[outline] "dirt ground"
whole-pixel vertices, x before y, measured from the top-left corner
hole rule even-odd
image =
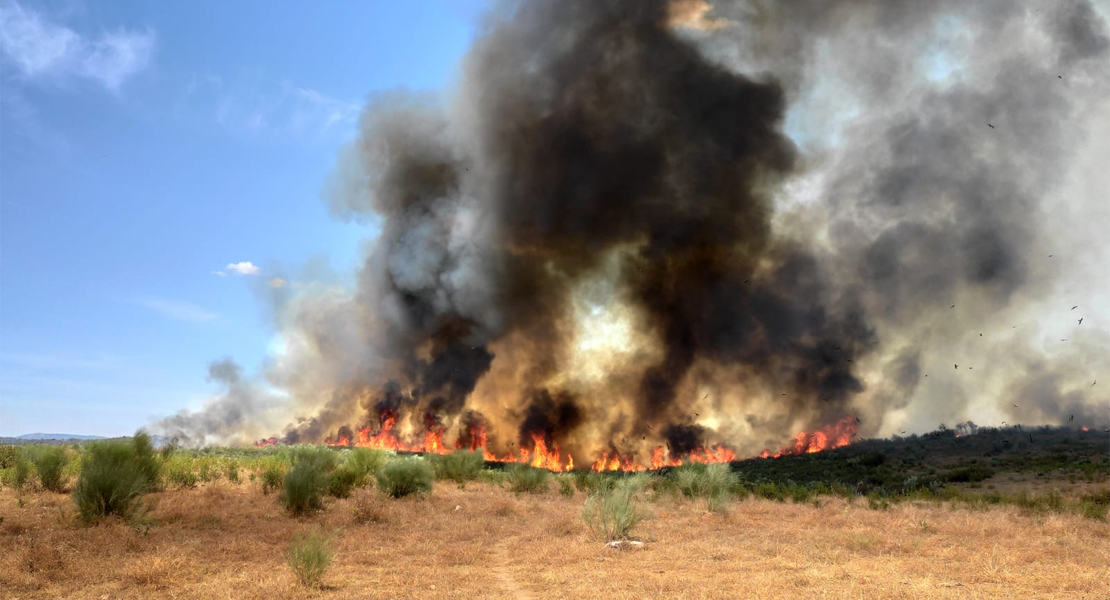
[[[356,498],[328,501],[324,511],[305,520],[286,517],[273,495],[263,496],[257,487],[219,482],[192,489],[154,494],[149,529],[113,520],[91,528],[77,524],[69,496],[44,492],[23,493],[22,507],[11,488],[0,491],[0,597],[13,599],[46,598],[222,598],[492,598],[719,599],[750,598],[1008,598],[1110,598],[1110,524],[1069,514],[1027,515],[1007,506],[981,512],[923,503],[900,503],[885,511],[869,510],[866,501],[822,498],[819,506],[752,499],[732,504],[725,514],[708,514],[695,502],[667,497],[648,505],[652,514],[635,532],[647,542],[641,551],[610,550],[591,534],[579,515],[585,496],[520,495],[474,482],[464,490],[443,483],[425,500],[374,500],[384,520],[360,525],[352,518]],[[284,552],[293,535],[320,526],[336,534],[336,560],[324,578],[325,590],[303,589],[285,562]]]

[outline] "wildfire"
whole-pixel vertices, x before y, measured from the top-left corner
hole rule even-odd
[[[792,445],[783,447],[775,454],[766,449],[760,454],[760,458],[777,458],[783,456],[817,452],[841,447],[849,444],[858,431],[858,423],[855,417],[848,416],[841,419],[836,423],[826,426],[819,430],[811,433],[803,431],[797,434]]]
[[[444,442],[445,428],[434,416],[426,415],[424,421],[425,429],[422,440],[412,443],[403,442],[394,430],[399,416],[394,411],[384,411],[380,416],[378,430],[365,426],[353,431],[345,427],[325,439],[324,444],[334,447],[360,447],[405,452],[446,454],[455,450],[470,451],[481,451],[485,460],[490,462],[519,463],[556,472],[572,471],[575,465],[573,457],[569,453],[564,458],[557,442],[551,441],[542,433],[531,433],[531,448],[521,447],[517,452],[498,455],[488,449],[488,435],[484,424],[468,425],[450,447]],[[657,446],[652,450],[648,464],[640,463],[634,456],[605,452],[589,465],[590,470],[597,472],[637,472],[696,463],[727,463],[737,459],[735,451],[721,445],[709,447],[699,447],[684,455],[672,453],[669,447]],[[765,450],[760,454],[760,458],[776,458],[781,456],[816,452],[848,445],[858,430],[857,420],[850,416],[814,432],[799,432],[791,445],[784,447],[775,453]],[[255,442],[254,447],[274,446],[281,443],[277,438],[272,437]]]

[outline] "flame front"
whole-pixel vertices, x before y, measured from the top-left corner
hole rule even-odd
[[[769,450],[765,450],[760,454],[760,458],[777,458],[783,456],[819,452],[849,445],[854,437],[858,432],[858,420],[854,417],[848,416],[841,419],[836,423],[811,433],[803,431],[796,434],[792,445],[782,447],[778,452],[773,453]]]
[[[557,442],[551,441],[541,432],[530,433],[531,448],[521,447],[516,453],[496,454],[488,449],[488,435],[484,424],[469,425],[450,448],[444,442],[445,428],[435,417],[425,416],[425,430],[421,441],[413,443],[402,442],[394,431],[398,416],[394,411],[384,411],[380,417],[379,428],[375,431],[369,426],[360,427],[352,436],[346,428],[325,439],[324,444],[333,447],[360,447],[403,452],[448,454],[454,450],[481,451],[487,462],[519,463],[556,472],[567,472],[574,469],[574,458],[568,453],[564,459]],[[616,451],[602,453],[589,467],[593,472],[637,472],[691,464],[729,463],[737,459],[736,452],[722,445],[699,447],[684,455],[673,455],[668,447],[656,446],[652,450],[648,464],[641,463],[632,455],[623,455]],[[856,417],[849,416],[813,432],[800,432],[794,436],[793,443],[774,453],[765,449],[760,455],[760,459],[819,452],[848,445],[859,430]],[[266,447],[282,443],[279,439],[272,437],[255,442],[254,447]]]

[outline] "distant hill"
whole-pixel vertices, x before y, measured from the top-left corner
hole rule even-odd
[[[107,439],[102,436],[53,433],[32,433],[19,436],[16,439],[33,441],[44,440],[62,441],[63,440],[80,440],[85,441],[92,440]]]

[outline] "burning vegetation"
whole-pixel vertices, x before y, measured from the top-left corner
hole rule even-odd
[[[443,97],[399,92],[375,95],[363,113],[358,137],[342,154],[325,196],[335,217],[374,225],[375,235],[351,289],[313,283],[272,289],[282,345],[258,380],[245,378],[231,361],[214,362],[210,373],[227,391],[204,409],[164,419],[159,429],[197,443],[310,443],[432,453],[480,449],[487,460],[527,464],[552,470],[638,471],[682,464],[811,453],[852,444],[853,438],[981,414],[1000,420],[1102,425],[1090,372],[1108,366],[1097,325],[1085,324],[1066,348],[1046,351],[1017,326],[1047,301],[1070,268],[1043,257],[1065,254],[1041,217],[1075,158],[1071,143],[1086,127],[1080,114],[1106,97],[1108,36],[1089,2],[1068,1],[1041,15],[1009,2],[799,6],[755,0],[716,6],[703,2],[553,0],[501,5],[463,61],[456,87]],[[927,61],[890,53],[894,47],[935,44],[944,49]],[[835,115],[814,106],[821,96]]]

